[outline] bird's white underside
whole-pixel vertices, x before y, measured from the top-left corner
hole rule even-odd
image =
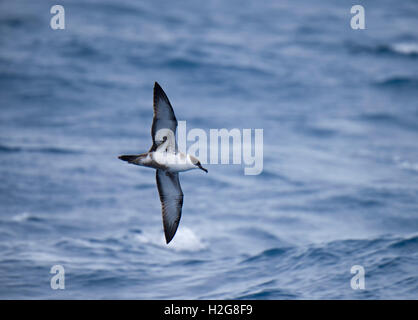
[[[150,152],[147,156],[143,161],[143,165],[157,168],[160,167],[166,167],[166,171],[173,172],[181,172],[191,170],[197,168],[192,162],[189,155],[179,152],[174,153],[170,152],[162,151],[156,151],[154,152]]]

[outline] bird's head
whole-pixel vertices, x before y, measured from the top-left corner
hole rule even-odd
[[[207,173],[208,173],[208,170],[205,168],[203,168],[200,162],[196,157],[192,156],[190,156],[190,159],[192,163],[195,167],[204,171]]]

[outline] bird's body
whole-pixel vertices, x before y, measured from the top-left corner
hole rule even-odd
[[[133,156],[135,158],[128,162],[138,165],[163,170],[175,173],[176,172],[182,172],[190,170],[197,168],[190,155],[179,152],[155,151]],[[120,156],[123,161],[122,157],[131,157],[129,156]]]
[[[151,134],[153,142],[151,149],[146,153],[135,155],[125,155],[119,156],[119,159],[136,165],[148,167],[156,169],[156,180],[162,206],[163,222],[166,241],[168,243],[171,241],[175,234],[180,220],[184,195],[181,189],[178,173],[194,169],[200,169],[207,172],[201,165],[198,159],[191,155],[182,153],[178,150],[175,138],[175,134],[177,126],[177,121],[170,103],[166,95],[157,82],[154,84],[154,116],[151,130]]]
[[[197,167],[191,160],[190,155],[179,152],[173,153],[162,151],[157,151],[149,154],[148,155],[145,160],[144,163],[145,166],[152,166],[153,163],[155,163],[159,166],[166,166],[166,170],[172,172],[182,172],[194,169]],[[151,162],[151,165],[148,163]]]

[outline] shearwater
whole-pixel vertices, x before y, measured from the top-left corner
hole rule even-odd
[[[200,169],[208,173],[207,169],[203,168],[199,160],[194,156],[180,152],[178,148],[175,135],[177,127],[177,121],[172,107],[167,96],[159,84],[155,82],[154,89],[153,106],[154,112],[153,121],[151,129],[152,142],[152,146],[148,152],[136,155],[120,155],[119,159],[140,166],[150,167],[156,169],[156,180],[162,208],[162,214],[165,237],[167,245],[172,240],[177,230],[180,221],[184,196],[179,181],[179,172],[187,171],[193,169]]]

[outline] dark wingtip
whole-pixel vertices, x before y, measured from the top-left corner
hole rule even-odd
[[[168,100],[168,99],[164,91],[161,86],[160,86],[158,82],[155,82],[154,87],[154,92],[155,96],[159,96],[163,98],[164,100]]]
[[[169,244],[174,237],[174,236],[176,232],[173,233],[165,232],[165,236],[166,244]]]
[[[172,120],[175,120],[176,122],[176,118],[170,102],[166,94],[162,88],[159,84],[159,83],[155,81],[154,88],[154,95],[153,99],[154,103],[154,113],[158,103],[158,99],[160,99],[164,101],[168,104],[170,109],[172,113]]]
[[[169,244],[171,242],[175,235],[177,231],[178,227],[178,222],[177,224],[170,226],[164,224],[164,232],[166,243],[167,244]]]
[[[160,92],[164,93],[163,89],[162,88],[157,81],[155,81],[154,86],[154,92],[158,93],[162,93]]]

